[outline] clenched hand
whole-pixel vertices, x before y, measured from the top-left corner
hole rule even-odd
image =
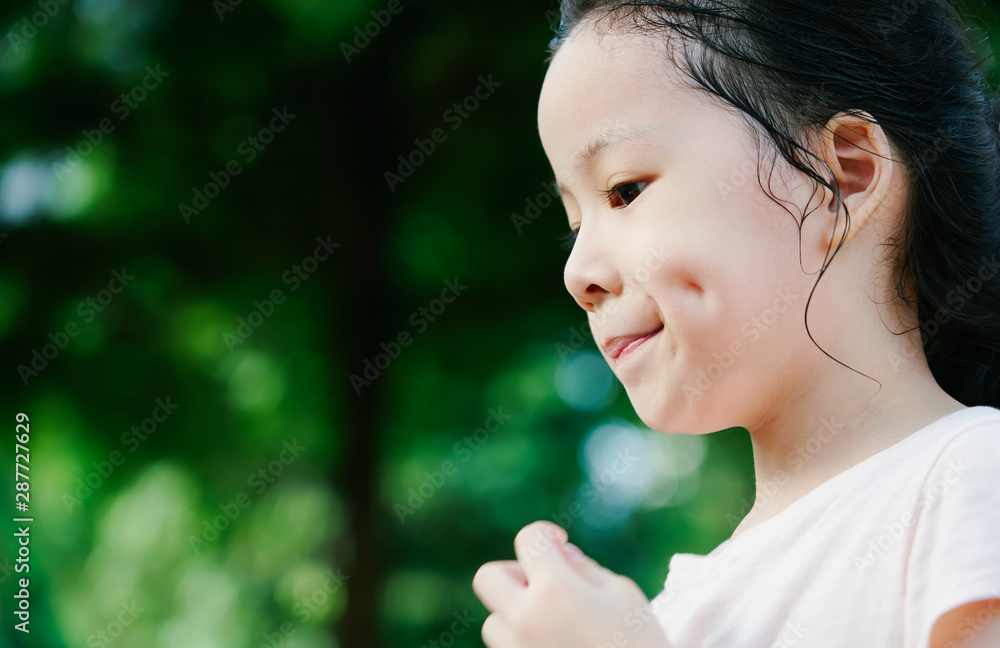
[[[513,540],[517,561],[491,561],[480,567],[473,580],[474,591],[491,613],[484,623],[482,633],[484,643],[491,648],[670,648],[669,642],[651,611],[649,600],[634,581],[600,566],[568,541],[568,534],[562,527],[545,520],[526,525]]]

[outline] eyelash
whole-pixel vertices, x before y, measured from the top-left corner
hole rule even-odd
[[[619,191],[624,187],[641,185],[642,187],[639,191],[640,194],[649,183],[645,181],[632,181],[620,183],[610,189],[605,191],[603,190],[599,192],[605,196],[606,200],[610,202],[617,194],[620,199],[621,197]],[[633,200],[620,206],[612,206],[613,209],[620,209],[628,206],[633,201],[638,198],[638,194]]]
[[[610,204],[617,194],[621,200],[620,191],[623,187],[633,185],[637,186],[642,185],[639,194],[643,191],[649,182],[641,181],[631,181],[617,184],[609,190],[601,190],[600,192]],[[565,250],[572,250],[579,233],[579,227],[560,237],[560,246]],[[620,206],[612,206],[612,209],[622,209],[638,198],[638,194],[632,200]]]
[[[564,250],[571,251],[576,241],[579,232],[579,228],[572,230],[568,233],[560,237],[560,247]]]

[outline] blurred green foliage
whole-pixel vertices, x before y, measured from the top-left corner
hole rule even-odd
[[[4,347],[2,410],[13,436],[16,412],[27,412],[31,426],[31,635],[13,631],[15,524],[4,519],[0,540],[1,644],[46,647],[253,647],[480,645],[479,628],[486,614],[471,590],[471,577],[482,562],[511,557],[514,533],[534,519],[554,519],[588,554],[657,594],[673,552],[707,552],[727,537],[753,497],[753,470],[745,430],[728,430],[706,438],[666,436],[644,428],[597,351],[562,283],[564,213],[545,188],[552,175],[537,139],[535,114],[554,5],[350,0],[223,0],[183,4],[176,0],[44,0],[0,9],[7,36],[0,48],[0,252],[0,332]],[[620,473],[610,467],[618,451],[639,457]],[[976,6],[976,19],[998,25],[996,8]],[[475,622],[450,638],[455,619]],[[3,496],[13,501],[13,478],[4,481]],[[12,441],[2,459],[13,469]]]

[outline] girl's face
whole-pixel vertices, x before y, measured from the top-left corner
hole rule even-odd
[[[662,35],[629,33],[614,29],[601,37],[587,26],[562,45],[551,64],[541,92],[538,120],[543,146],[560,185],[570,227],[580,231],[565,268],[566,288],[588,314],[595,341],[625,388],[639,416],[649,426],[664,432],[707,433],[733,426],[763,422],[782,401],[809,392],[810,366],[822,356],[805,333],[804,309],[822,260],[804,257],[800,266],[798,220],[815,193],[800,174],[793,174],[782,159],[769,174],[771,153],[764,156],[760,181],[785,203],[791,214],[768,197],[758,183],[756,138],[735,109],[726,109],[686,83],[666,58]],[[609,344],[621,336],[640,337],[653,334],[616,357]],[[810,326],[827,311],[814,299],[810,311]]]

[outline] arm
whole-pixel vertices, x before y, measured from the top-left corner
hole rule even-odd
[[[1000,648],[1000,472],[996,471],[1000,463],[1000,424],[991,416],[958,432],[941,449],[924,482],[918,502],[919,510],[907,567],[906,592],[906,613],[912,640],[907,648]]]
[[[976,601],[957,607],[940,616],[933,627],[929,648],[1000,648],[1000,598]]]

